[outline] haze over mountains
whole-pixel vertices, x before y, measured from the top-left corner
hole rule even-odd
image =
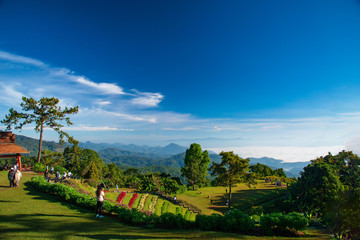
[[[158,146],[154,147],[143,145],[112,143],[114,144],[102,143],[93,143],[88,141],[79,143],[79,146],[84,149],[91,149],[97,152],[102,159],[107,163],[114,163],[120,166],[129,167],[139,167],[164,166],[176,169],[182,168],[187,147],[171,143],[163,147]],[[289,177],[299,176],[300,171],[310,162],[285,162],[281,160],[266,157],[258,158],[250,158],[250,164],[252,165],[258,163],[264,164],[274,169],[279,168],[283,168],[286,173]],[[16,143],[21,146],[29,150],[32,157],[37,155],[38,141],[39,140],[20,135],[16,135]],[[50,141],[43,141],[43,150],[45,149],[62,152],[66,145],[60,145],[56,142]],[[219,155],[213,152],[209,151],[210,158],[214,162],[220,162],[221,158]]]

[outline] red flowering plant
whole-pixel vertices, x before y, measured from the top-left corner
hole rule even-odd
[[[118,197],[117,202],[120,204],[125,196],[126,194],[126,192],[121,192]]]
[[[129,204],[128,205],[131,210],[132,206],[134,203],[138,195],[137,193],[134,193],[131,199],[130,200]]]

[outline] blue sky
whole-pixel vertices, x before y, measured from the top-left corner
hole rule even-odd
[[[38,98],[55,96],[60,99],[63,106],[79,106],[80,112],[72,118],[75,125],[66,129],[80,141],[131,143],[163,146],[172,142],[187,146],[194,142],[199,143],[204,148],[217,151],[232,150],[245,157],[274,157],[290,161],[305,161],[324,154],[344,149],[357,151],[360,140],[360,0],[286,1],[251,0],[244,1],[35,1],[1,0],[0,6],[0,112],[2,120],[10,107],[19,108],[22,96]],[[21,134],[36,137],[31,127],[22,130]],[[56,140],[56,135],[51,131],[46,131],[45,139]]]

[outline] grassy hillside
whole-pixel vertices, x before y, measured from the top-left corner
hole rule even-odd
[[[18,188],[11,189],[8,187],[7,172],[0,172],[0,208],[1,212],[0,231],[1,239],[59,239],[63,240],[78,239],[300,239],[330,239],[327,235],[317,230],[309,229],[309,236],[301,238],[250,236],[214,232],[194,231],[184,231],[157,229],[146,229],[128,226],[121,223],[116,219],[108,216],[100,220],[96,218],[94,212],[86,210],[64,202],[60,202],[55,196],[45,194],[26,187],[23,183],[37,174],[30,172],[23,172],[24,179]]]

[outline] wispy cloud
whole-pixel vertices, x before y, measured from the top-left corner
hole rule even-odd
[[[91,132],[96,131],[131,131],[135,131],[135,129],[128,129],[120,128],[105,126],[91,126],[80,125],[76,126],[64,127],[64,130],[77,131],[87,131]]]
[[[21,103],[22,96],[24,96],[23,93],[16,89],[22,88],[20,84],[12,83],[6,83],[0,82],[0,86],[2,90],[2,91],[0,95],[0,102],[8,107],[10,106],[11,107],[18,105]]]
[[[140,92],[136,90],[132,90],[135,92],[134,96],[135,96],[131,101],[132,104],[141,106],[150,107],[156,107],[161,102],[164,97],[162,94],[158,93]]]
[[[36,66],[41,67],[45,67],[46,65],[46,64],[38,60],[31,58],[25,57],[7,52],[3,51],[0,51],[0,59],[2,60],[19,63],[23,64],[27,64]]]
[[[282,160],[286,162],[300,162],[309,161],[328,154],[330,152],[336,154],[341,151],[346,149],[341,145],[337,145],[333,146],[329,146],[307,147],[285,147],[263,146],[256,146],[234,147],[212,148],[207,149],[219,153],[222,151],[232,151],[240,156],[244,158],[254,157],[255,158],[260,158],[266,156],[270,156],[273,158]]]
[[[88,86],[97,90],[104,93],[109,94],[118,94],[120,95],[125,94],[122,88],[115,84],[109,83],[96,83],[82,76],[78,76],[73,75],[69,76],[75,81],[83,85]]]
[[[314,115],[308,118],[244,118],[240,119],[232,118],[210,118],[198,117],[190,113],[180,113],[162,110],[159,106],[166,99],[162,93],[144,91],[131,89],[125,89],[115,83],[109,83],[104,80],[96,81],[66,68],[60,67],[54,67],[39,60],[0,51],[0,87],[3,91],[0,95],[0,113],[8,112],[9,107],[19,108],[22,96],[38,98],[55,96],[60,99],[61,106],[79,106],[79,113],[72,117],[73,126],[69,127],[69,131],[74,131],[79,138],[100,140],[123,141],[127,143],[160,144],[166,141],[172,141],[186,145],[197,142],[205,148],[240,147],[260,146],[248,153],[258,153],[257,157],[266,154],[274,154],[267,156],[291,159],[287,155],[287,151],[293,150],[301,156],[301,152],[294,149],[280,149],[284,147],[294,146],[318,153],[317,148],[325,147],[352,145],[350,146],[360,145],[360,112],[347,112],[322,116]],[[277,149],[273,151],[261,151],[262,146]],[[7,70],[10,62],[13,69]]]
[[[189,131],[198,130],[198,128],[190,127],[177,128],[173,128],[167,127],[168,128],[163,128],[163,130],[168,131]]]

